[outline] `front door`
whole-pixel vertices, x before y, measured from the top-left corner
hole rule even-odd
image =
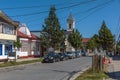
[[[2,55],[2,44],[0,44],[0,55]]]
[[[6,44],[5,47],[5,55],[8,55],[9,52],[12,52],[12,45],[10,45]]]

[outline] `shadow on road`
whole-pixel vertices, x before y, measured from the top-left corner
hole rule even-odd
[[[52,70],[52,71],[64,73],[68,73],[68,74],[64,76],[59,80],[65,80],[65,79],[68,80],[75,74],[81,71],[82,70],[75,71],[71,71],[73,72],[68,71],[56,70]],[[66,79],[66,78],[67,78],[68,79]]]
[[[120,80],[120,74],[119,76],[120,72],[120,71],[116,71],[118,72],[113,72],[107,73],[109,77],[116,80]]]
[[[120,60],[120,56],[113,56],[112,59],[115,60]]]

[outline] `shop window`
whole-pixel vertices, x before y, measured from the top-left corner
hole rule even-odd
[[[6,44],[5,47],[5,55],[8,55],[9,52],[12,52],[12,45],[10,45]]]

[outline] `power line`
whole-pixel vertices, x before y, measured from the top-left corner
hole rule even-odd
[[[106,6],[105,5],[110,3],[111,2],[113,1],[111,0],[109,1],[108,1],[104,3],[98,5],[88,9],[84,11],[75,13],[75,15],[80,13],[84,13],[89,12],[102,6]]]
[[[99,8],[98,6],[98,9],[95,10],[90,13],[86,16],[79,20],[80,21],[84,20],[85,19],[94,13],[100,10],[101,9],[102,9],[108,4],[112,2],[114,0],[111,0],[107,2],[102,5],[103,6]],[[93,9],[95,9],[94,7]],[[105,5],[104,6],[104,4],[105,4]],[[96,6],[96,8],[97,8],[97,7]],[[89,10],[88,9],[88,11],[89,11]],[[77,20],[77,22],[78,22],[78,21]]]
[[[111,2],[111,1],[111,0],[104,3],[98,5],[88,9],[86,11],[82,11],[87,13],[89,12],[92,11],[94,12],[92,12],[86,16],[79,20],[81,21],[88,17],[89,16],[93,13],[101,9],[106,5]],[[65,16],[61,18],[60,19],[60,20],[65,18]],[[33,19],[35,20],[39,20],[41,18],[37,19]],[[74,14],[76,16],[78,12]],[[34,20],[32,20],[27,21],[30,22]],[[97,10],[95,10],[96,8]],[[95,11],[93,11],[94,9]],[[99,9],[97,9],[97,8],[98,8]]]
[[[23,9],[29,9],[34,8],[47,7],[51,5],[38,5],[36,6],[30,6],[18,7],[13,7],[1,8],[1,10],[10,10]],[[64,1],[66,2],[55,4],[56,5],[62,5],[67,4],[65,3],[69,1]]]
[[[115,35],[116,41],[119,41],[120,35],[120,24],[119,26],[120,22],[120,16],[118,19],[118,25],[117,23],[118,29],[116,27]]]
[[[65,7],[62,7],[55,10],[57,10],[68,9],[66,8],[74,7],[84,4],[95,1],[97,0],[88,0],[90,1],[85,1],[75,4]],[[11,16],[9,17],[16,17],[25,16],[29,16],[38,14],[50,12],[48,11],[40,11],[42,12],[38,12],[26,14],[19,15]]]

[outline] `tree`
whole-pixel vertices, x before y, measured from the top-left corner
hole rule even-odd
[[[78,49],[81,47],[82,43],[82,36],[78,30],[76,30],[78,29],[74,30],[70,33],[68,37],[68,41],[72,46],[73,47],[77,50]]]
[[[119,40],[116,45],[116,51],[119,52],[120,52],[120,40]]]
[[[61,45],[65,40],[64,30],[62,30],[58,19],[55,12],[56,11],[55,6],[51,6],[50,11],[48,16],[49,17],[45,19],[45,24],[43,26],[43,30],[42,31],[44,34],[42,36],[44,40],[44,44],[45,43],[49,46],[51,46],[55,49],[59,49]],[[48,42],[45,42],[46,41]]]
[[[113,48],[114,38],[111,32],[106,25],[105,21],[103,21],[101,28],[99,31],[99,42],[100,46],[104,49],[102,50],[109,50]]]
[[[95,48],[99,48],[99,41],[98,43],[99,39],[99,37],[96,33],[94,36],[93,34],[93,37],[87,42],[86,47],[88,49],[94,50]]]
[[[21,44],[19,39],[16,39],[18,40],[14,42],[14,47],[19,48],[23,47],[22,46],[22,44]]]
[[[94,38],[92,38],[87,42],[86,47],[88,49],[94,50],[96,46],[96,43]]]

